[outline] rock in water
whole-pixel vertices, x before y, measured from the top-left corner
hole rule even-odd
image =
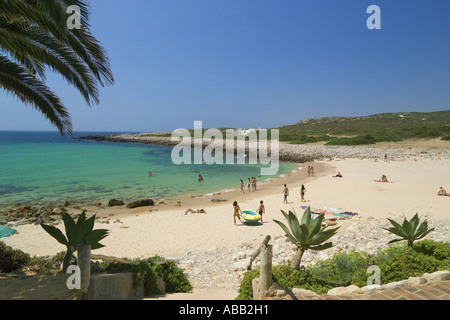
[[[120,206],[124,205],[124,202],[121,200],[111,199],[108,203],[108,207],[116,206]]]
[[[140,200],[130,203],[125,207],[129,208],[133,208],[147,206],[152,206],[154,205],[154,201],[151,199],[143,199],[145,200]]]

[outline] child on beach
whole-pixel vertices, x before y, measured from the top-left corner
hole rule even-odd
[[[263,221],[263,217],[262,219],[264,212],[265,214],[265,208],[263,204],[263,202],[261,199],[260,204],[260,205],[257,211],[261,216],[261,224]]]
[[[285,183],[284,186],[284,190],[281,192],[284,193],[284,198],[283,203],[286,203],[287,205],[287,196],[289,195],[289,191]]]
[[[235,226],[236,224],[236,215],[241,223],[242,223],[242,221],[240,217],[240,211],[241,211],[239,206],[238,205],[237,201],[234,201],[233,204],[234,212],[233,217]]]

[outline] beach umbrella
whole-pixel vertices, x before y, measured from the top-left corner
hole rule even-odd
[[[1,225],[0,226],[0,238],[9,237],[16,233],[17,231],[17,230]]]

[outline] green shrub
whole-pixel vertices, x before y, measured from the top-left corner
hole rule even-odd
[[[338,138],[332,139],[325,144],[327,145],[360,145],[371,144],[375,144],[376,140],[371,136],[369,135],[365,135],[367,136],[360,136],[349,138]]]
[[[0,272],[5,273],[11,272],[21,268],[27,264],[30,260],[29,256],[20,250],[16,250],[11,248],[7,246],[4,242],[0,241]]]
[[[414,243],[413,249],[407,247],[406,243],[398,245],[390,245],[387,249],[377,251],[372,254],[352,251],[336,253],[331,259],[321,260],[305,268],[293,269],[286,264],[273,266],[273,276],[274,284],[285,289],[301,288],[313,291],[319,294],[326,294],[331,288],[353,284],[362,287],[367,285],[367,280],[370,275],[366,272],[369,265],[376,265],[380,267],[381,275],[381,280],[383,284],[407,279],[411,277],[421,276],[425,273],[430,273],[442,270],[450,270],[450,243],[438,242],[430,240],[424,240]],[[252,279],[259,277],[259,269],[245,272],[236,300],[253,300],[252,285]]]
[[[160,257],[156,256],[148,259],[136,259],[132,260],[133,264],[129,264],[105,262],[101,262],[101,266],[106,271],[111,273],[128,272],[136,273],[135,284],[142,283],[144,287],[145,294],[155,294],[162,293],[157,289],[156,280],[161,277],[166,284],[166,292],[174,293],[179,292],[189,292],[192,290],[192,286],[185,275],[182,270],[178,268],[174,262],[168,261]],[[131,260],[124,258],[124,260]]]
[[[414,250],[417,252],[430,256],[432,256],[439,260],[444,260],[450,258],[450,243],[438,242],[437,242],[430,240],[423,240],[414,244]]]
[[[425,273],[429,273],[437,271],[439,268],[439,260],[432,256],[429,256],[418,252],[413,249],[405,248],[401,253],[388,261],[378,266],[381,268],[381,279],[383,283],[395,282],[413,277],[421,276]]]
[[[355,252],[351,252],[347,253],[337,253],[330,259],[324,261],[320,261],[311,267],[311,271],[315,278],[320,279],[329,286],[334,287],[347,286],[352,284],[352,278],[356,272],[367,269],[368,265],[367,263],[361,255]]]
[[[442,140],[445,140],[446,141],[450,140],[450,135],[446,135],[448,136],[444,136],[440,139]]]
[[[241,282],[240,287],[238,290],[238,295],[235,300],[253,300],[253,292],[252,283],[253,279],[258,278],[260,274],[260,270],[256,268],[255,269],[246,271],[244,274],[243,280]]]

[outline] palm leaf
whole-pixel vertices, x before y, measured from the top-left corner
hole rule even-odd
[[[57,228],[56,227],[43,224],[40,224],[43,229],[60,243],[66,246],[69,246],[69,243],[66,238],[62,232],[62,231]]]

